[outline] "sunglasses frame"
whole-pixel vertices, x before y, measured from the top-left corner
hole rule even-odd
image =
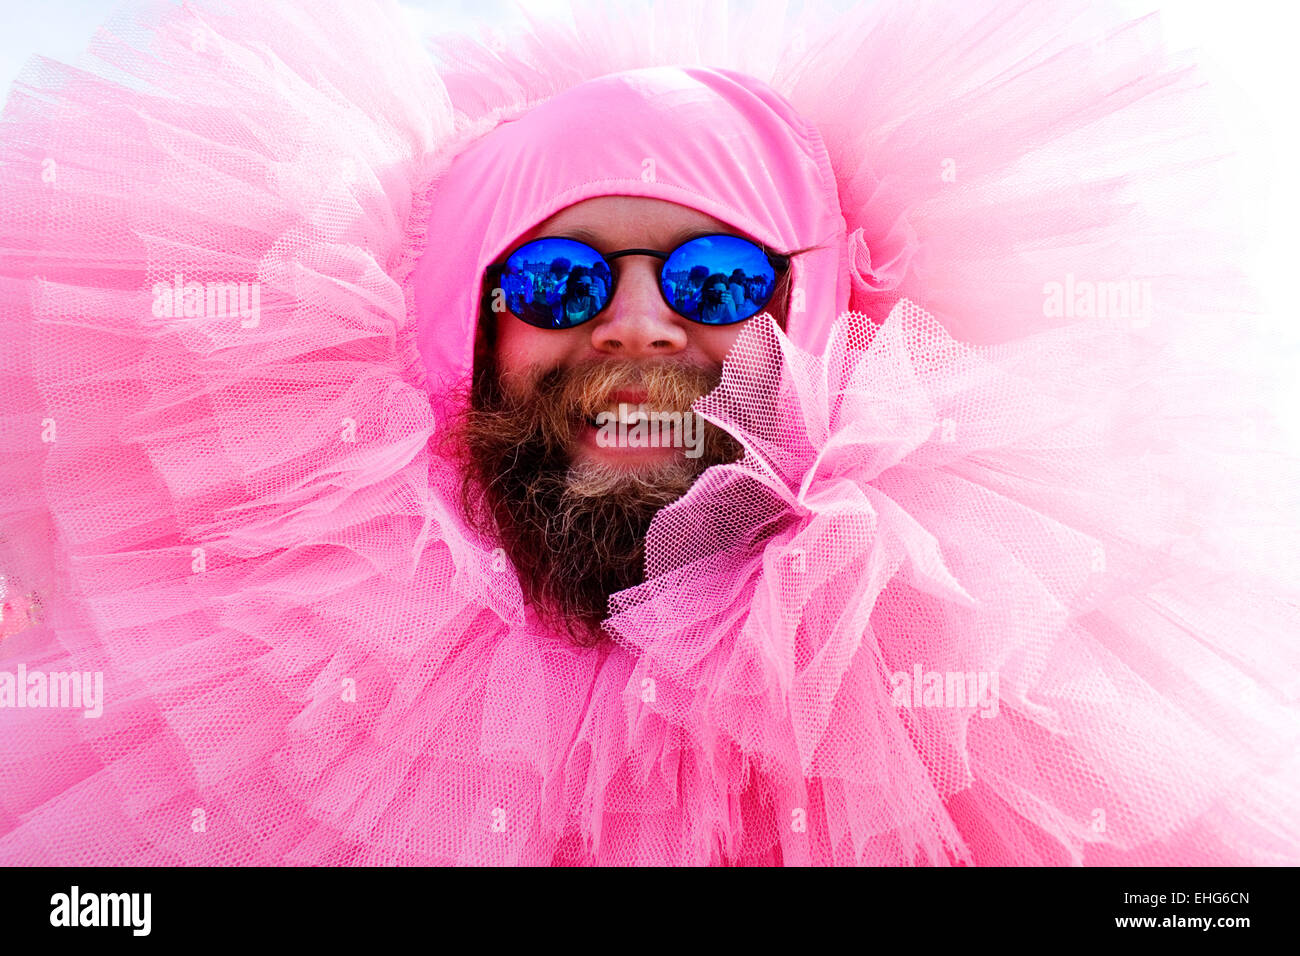
[[[604,253],[587,243],[567,236],[544,236],[529,240],[515,247],[499,261],[488,267],[494,273],[497,287],[511,258],[529,245],[546,240],[562,239],[586,247],[609,267],[611,281],[606,302],[588,318],[568,326],[560,327],[538,325],[510,310],[511,314],[532,327],[558,331],[580,327],[595,319],[613,302],[618,287],[618,276],[610,264],[612,260],[631,255],[646,255],[662,260],[657,283],[662,300],[675,314],[698,324],[713,327],[736,325],[758,314],[771,302],[779,280],[790,265],[790,256],[771,252],[758,243],[745,237],[729,233],[704,233],[692,236],[668,251],[634,248]],[[682,313],[669,301],[664,288],[664,271],[670,258],[681,249],[697,240],[718,237],[740,240],[753,246],[765,255],[775,274],[773,285],[767,298],[751,316],[728,323],[711,323]]]

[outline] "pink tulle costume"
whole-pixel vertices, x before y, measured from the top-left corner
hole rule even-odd
[[[1125,24],[1094,4],[883,4],[791,22],[776,4],[732,14],[688,1],[612,11],[578,3],[577,29],[545,22],[505,41],[439,40],[431,58],[392,5],[353,2],[141,6],[98,35],[83,69],[37,60],[10,93],[0,147],[4,265],[0,280],[0,574],[0,864],[290,865],[321,864],[1167,865],[1300,863],[1300,608],[1295,456],[1277,449],[1258,376],[1270,347],[1234,264],[1242,229],[1212,132],[1197,126],[1200,80],[1162,53],[1154,20]],[[705,212],[776,251],[796,250],[786,328],[765,312],[745,322],[715,388],[693,407],[740,442],[744,457],[709,469],[649,527],[643,583],[611,596],[603,644],[581,648],[543,624],[510,564],[460,513],[458,466],[437,449],[471,367],[484,271],[530,229],[573,203],[604,195],[648,196]]]

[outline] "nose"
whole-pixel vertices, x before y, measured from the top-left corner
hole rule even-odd
[[[682,351],[688,346],[688,334],[681,318],[665,302],[659,287],[660,260],[651,256],[629,255],[617,259],[614,298],[593,323],[591,345],[598,351],[622,358],[671,355]]]

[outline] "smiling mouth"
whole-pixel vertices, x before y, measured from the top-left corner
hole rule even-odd
[[[601,428],[603,423],[597,419],[601,416],[613,416],[612,418],[606,417],[605,421],[616,425],[620,424],[633,425],[638,420],[637,416],[649,416],[652,410],[645,405],[650,395],[644,387],[630,387],[615,390],[608,395],[608,404],[585,419],[585,424],[592,428]]]
[[[620,402],[617,406],[605,409],[585,419],[586,424],[593,428],[600,428],[607,424],[632,426],[641,421],[649,421],[653,419],[654,412],[644,404],[633,405],[625,402]],[[609,416],[603,422],[598,420],[602,416]]]
[[[664,422],[649,406],[620,403],[618,407],[598,411],[594,416],[575,419],[576,430],[574,452],[584,457],[594,456],[604,461],[633,465],[642,462],[658,461],[684,454],[692,458],[682,427],[681,415],[663,416],[669,420]]]

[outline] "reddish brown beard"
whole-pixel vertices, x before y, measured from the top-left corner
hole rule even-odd
[[[469,521],[484,536],[497,540],[517,570],[524,595],[544,620],[581,646],[592,646],[608,638],[599,623],[608,615],[608,596],[643,581],[645,536],[655,513],[683,495],[710,465],[737,460],[744,450],[730,434],[702,419],[702,452],[692,459],[679,450],[663,462],[627,468],[574,459],[573,451],[580,426],[600,411],[618,405],[609,397],[619,389],[641,387],[648,393],[646,405],[655,410],[689,412],[692,401],[716,387],[721,370],[670,362],[610,361],[547,370],[529,381],[504,384],[491,358],[479,357],[469,403],[450,434],[462,468],[461,504]]]

